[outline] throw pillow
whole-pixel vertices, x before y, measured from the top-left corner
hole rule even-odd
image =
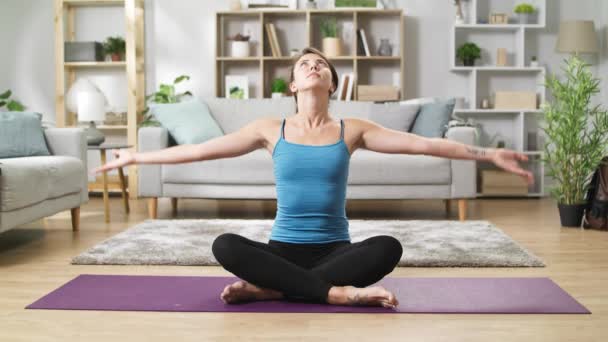
[[[397,103],[385,103],[381,104],[373,104],[370,106],[369,119],[387,128],[405,132],[409,132],[412,125],[420,108],[420,105],[401,105]]]
[[[411,132],[412,133],[430,138],[443,137],[446,131],[446,126],[451,118],[456,99],[452,98],[447,100],[443,100],[433,103],[429,103],[422,105],[412,127]]]
[[[0,112],[0,158],[24,157],[29,156],[46,156],[50,155],[44,136],[41,120],[42,116],[40,113],[28,112]]]
[[[151,112],[162,125],[166,128],[175,140],[177,144],[197,144],[225,134],[211,114],[207,105],[198,99],[192,99],[187,101],[177,103],[161,104],[151,104],[150,107]]]

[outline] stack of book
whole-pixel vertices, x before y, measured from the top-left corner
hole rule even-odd
[[[482,195],[524,195],[528,194],[528,186],[526,180],[521,176],[504,171],[498,170],[482,170],[481,174],[482,188]]]
[[[277,38],[276,29],[273,23],[269,23],[264,25],[272,55],[274,57],[282,57],[281,49]]]

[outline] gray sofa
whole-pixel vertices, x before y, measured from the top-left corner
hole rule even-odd
[[[7,230],[32,221],[70,209],[72,228],[75,231],[79,229],[80,206],[88,201],[88,193],[86,169],[87,161],[86,140],[83,129],[77,128],[47,128],[44,133],[46,142],[51,155],[0,159],[0,232]]]
[[[351,156],[346,199],[444,199],[448,210],[452,199],[458,200],[459,218],[465,220],[467,199],[476,197],[476,169],[474,160],[453,160],[421,155],[387,154],[358,149]],[[272,158],[266,149],[260,149],[238,157],[182,164],[153,165],[147,164],[138,166],[138,196],[149,198],[149,214],[151,218],[157,217],[158,197],[171,197],[175,213],[178,198],[237,199],[276,199],[276,194]],[[213,116],[226,134],[233,132],[257,118],[270,116],[283,117],[295,114],[293,98],[235,100],[219,98],[204,99],[209,107]],[[377,104],[369,102],[331,101],[330,110],[331,115],[338,118],[358,117],[373,120],[378,114],[394,110],[398,103]],[[146,127],[139,130],[138,139],[138,150],[142,152],[163,149],[173,144],[167,129],[160,127]],[[453,127],[447,131],[446,138],[468,144],[475,144],[475,130],[470,127]]]

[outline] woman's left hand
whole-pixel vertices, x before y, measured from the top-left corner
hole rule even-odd
[[[519,165],[518,161],[526,162],[528,159],[527,155],[510,150],[500,148],[496,149],[492,159],[495,165],[505,170],[524,177],[529,185],[534,183],[534,178],[533,174],[529,171],[522,169]]]

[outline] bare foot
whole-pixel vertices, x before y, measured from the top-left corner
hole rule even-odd
[[[399,303],[394,294],[381,286],[375,286],[363,288],[359,288],[352,286],[346,286],[342,287],[332,287],[329,292],[328,301],[331,304],[346,305],[351,305],[355,306],[359,305],[368,306],[381,306],[389,308],[395,308]]]
[[[274,290],[260,288],[243,280],[239,280],[232,284],[225,287],[220,296],[223,302],[230,304],[249,301],[270,300],[283,298],[282,293]]]

